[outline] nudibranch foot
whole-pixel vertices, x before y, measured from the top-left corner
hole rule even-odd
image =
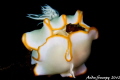
[[[59,74],[63,77],[67,77],[74,78],[77,76],[85,74],[87,72],[87,68],[84,63],[83,65],[82,65],[76,68],[74,68],[74,64],[72,62],[70,69],[71,70],[65,73]]]
[[[83,65],[77,68],[75,68],[74,72],[76,77],[77,76],[87,73],[85,72],[87,72],[87,68],[84,63]]]
[[[61,73],[60,75],[63,77],[68,77],[72,76],[70,72],[65,72],[67,73]]]

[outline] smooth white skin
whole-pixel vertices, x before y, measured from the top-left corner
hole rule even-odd
[[[85,71],[86,69],[85,65],[84,68],[81,69],[81,67],[86,60],[90,54],[91,44],[93,39],[95,39],[97,35],[94,34],[98,32],[96,30],[92,30],[88,33],[89,34],[85,33],[78,31],[78,32],[71,35],[70,37],[72,44],[72,53],[73,57],[72,61],[68,62],[66,61],[64,56],[65,56],[66,51],[67,47],[68,43],[67,45],[67,40],[61,37],[57,37],[57,36],[53,38],[50,38],[45,45],[40,48],[39,51],[41,55],[41,58],[39,62],[37,60],[36,63],[38,63],[37,67],[35,69],[35,73],[38,75],[46,75],[57,74],[64,73],[62,74],[60,75],[64,76],[64,74],[67,76],[68,76],[69,72],[71,75],[70,71],[71,67],[70,65],[72,64],[74,65],[73,70],[74,72],[75,70],[76,75],[81,73]]]
[[[51,32],[50,27],[49,29],[45,23],[43,23],[43,27],[40,29],[29,32],[26,33],[26,41],[29,46],[37,50],[37,48],[45,42],[46,42],[46,39],[50,36],[52,35],[52,30]]]
[[[50,38],[44,46],[41,46],[39,50],[38,51],[40,52],[41,56],[41,58],[39,62],[38,63],[37,61],[38,65],[35,69],[35,73],[39,74],[40,75],[45,75],[54,74],[61,73],[65,71],[69,68],[70,64],[70,62],[67,62],[64,57],[64,55],[65,55],[68,44],[68,43],[67,39],[61,38],[63,37],[59,37],[55,36],[57,37]]]
[[[38,60],[33,60],[35,59],[31,58],[31,64],[36,64],[34,71],[35,75],[46,75],[61,74],[62,77],[66,77],[71,76],[75,78],[75,76],[83,73],[87,70],[86,66],[84,64],[85,60],[86,61],[90,54],[91,47],[92,41],[98,37],[98,31],[95,29],[91,29],[89,32],[90,27],[83,23],[83,21],[80,22],[88,27],[88,30],[87,28],[85,33],[85,31],[78,31],[74,33],[74,32],[69,34],[65,32],[66,26],[61,29],[62,25],[63,26],[67,24],[63,21],[63,15],[59,17],[58,16],[57,12],[56,15],[52,17],[51,15],[47,15],[52,18],[50,19],[52,20],[47,19],[46,20],[44,16],[39,17],[40,18],[35,18],[31,17],[31,15],[27,16],[33,19],[42,19],[42,17],[44,17],[45,20],[44,20],[42,29],[31,31],[33,32],[27,32],[26,35],[26,41],[29,47],[33,48],[32,55],[32,57],[36,58],[38,58],[38,54],[41,54],[39,55],[40,59]],[[77,22],[79,18],[78,17],[80,14],[78,10],[75,14],[76,15],[69,15],[66,17],[67,21],[65,22],[69,23],[73,23],[73,24]],[[72,44],[72,49],[71,47],[72,53],[72,60],[70,61],[66,61],[65,57],[66,51],[68,48],[68,41],[70,40]],[[67,38],[62,37],[58,36],[54,36],[53,38],[53,35],[58,35],[67,36]],[[52,30],[53,28],[57,28],[59,30]],[[50,7],[45,7],[50,9],[52,8]],[[54,11],[53,9],[53,13],[55,13]],[[69,54],[70,54],[69,50],[68,53]],[[44,8],[43,8],[44,10],[46,9]],[[35,16],[37,16],[36,14]],[[51,24],[51,28],[50,26]],[[59,29],[60,27],[60,31]]]

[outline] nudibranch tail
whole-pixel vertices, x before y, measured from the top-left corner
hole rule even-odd
[[[94,27],[90,27],[89,31],[87,32],[89,32],[89,36],[94,39],[98,39],[99,35],[98,30]]]

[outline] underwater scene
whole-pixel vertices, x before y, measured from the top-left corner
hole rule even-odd
[[[108,11],[110,4],[101,3],[101,5],[96,2],[84,2],[76,0],[67,2],[63,0],[37,0],[35,1],[30,1],[26,2],[22,1],[15,1],[13,5],[12,5],[7,7],[9,11],[5,12],[5,22],[3,31],[5,31],[2,37],[3,43],[2,45],[4,49],[0,49],[2,50],[0,58],[0,80],[112,80],[112,79],[116,80],[120,80],[119,67],[119,61],[117,57],[119,57],[117,51],[112,48],[115,46],[115,42],[117,42],[113,36],[114,31],[111,21],[111,17],[107,14],[111,13]]]

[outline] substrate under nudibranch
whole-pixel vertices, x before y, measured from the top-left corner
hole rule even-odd
[[[75,78],[75,76],[83,74],[87,71],[87,69],[84,63],[87,59],[90,54],[91,46],[93,40],[98,38],[98,32],[96,28],[94,27],[90,27],[83,22],[83,15],[82,11],[78,10],[76,12],[74,15],[66,15],[64,14],[60,16],[58,12],[47,5],[46,5],[42,7],[43,14],[41,15],[32,14],[28,14],[28,17],[37,20],[43,20],[43,26],[41,29],[33,30],[34,31],[24,33],[22,37],[22,41],[26,48],[32,52],[31,63],[32,64],[36,64],[35,68],[33,70],[36,76],[41,75],[50,75],[59,74],[63,77],[71,77]]]

